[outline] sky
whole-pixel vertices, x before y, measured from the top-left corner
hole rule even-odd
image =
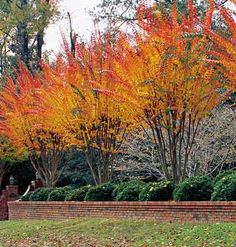
[[[46,46],[45,45],[46,50],[51,51],[58,52],[62,43],[61,34],[68,34],[69,26],[69,22],[67,16],[67,12],[69,11],[71,15],[73,28],[78,34],[85,38],[89,38],[94,26],[91,15],[90,17],[87,11],[91,10],[99,4],[102,0],[60,0],[60,10],[63,16],[62,20],[58,21],[54,24],[49,26],[46,32],[45,38]]]

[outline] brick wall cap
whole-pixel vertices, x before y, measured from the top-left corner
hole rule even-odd
[[[96,205],[103,206],[101,205],[108,206],[108,205],[115,206],[142,206],[140,205],[147,206],[188,206],[192,207],[205,206],[235,206],[236,208],[236,201],[193,201],[178,202],[172,201],[147,201],[143,202],[119,201],[120,202],[114,201],[95,201],[97,202],[91,201],[78,202],[76,201],[60,201],[62,202],[54,201],[12,201],[8,202],[9,205],[14,204],[24,204],[26,205],[31,204],[35,204],[56,205]]]

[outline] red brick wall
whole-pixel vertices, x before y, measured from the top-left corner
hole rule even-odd
[[[15,220],[18,219],[64,219],[82,217],[102,217],[143,219],[156,220],[162,222],[236,222],[236,202],[8,202],[9,210],[9,219]]]

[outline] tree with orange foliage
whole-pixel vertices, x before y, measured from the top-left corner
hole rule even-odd
[[[178,13],[174,5],[169,17],[165,16],[161,12],[141,6],[138,13],[140,30],[136,32],[132,41],[124,35],[119,41],[122,52],[117,55],[117,62],[115,70],[119,79],[132,84],[133,88],[139,100],[136,107],[138,120],[143,123],[143,129],[151,129],[152,133],[152,137],[156,145],[161,166],[166,179],[172,179],[176,185],[186,177],[189,159],[198,129],[201,121],[210,111],[220,103],[221,97],[217,91],[219,85],[215,73],[213,64],[207,62],[207,55],[209,43],[207,39],[202,32],[203,23],[198,20],[196,8],[191,0],[187,0],[187,14],[185,15]]]
[[[125,103],[128,96],[128,89],[130,85],[121,81],[117,81],[113,74],[114,69],[113,66],[114,55],[117,49],[109,36],[103,36],[98,33],[91,40],[90,44],[76,44],[75,53],[71,54],[66,44],[66,59],[58,58],[54,67],[43,65],[44,80],[54,80],[53,88],[45,88],[45,93],[42,93],[43,106],[46,109],[44,119],[48,119],[53,118],[57,125],[62,131],[66,129],[71,141],[71,146],[75,146],[84,152],[88,164],[92,173],[95,184],[101,184],[111,180],[113,172],[113,161],[116,154],[122,152],[121,146],[126,136],[133,128],[133,121],[129,113],[125,108]]]
[[[43,109],[41,108],[41,103],[40,90],[45,86],[38,75],[34,77],[24,68],[22,66],[17,78],[16,83],[11,79],[9,79],[0,96],[0,113],[1,117],[0,126],[1,134],[8,138],[19,154],[26,153],[30,158],[32,165],[39,174],[45,186],[49,187],[54,186],[58,178],[58,167],[62,158],[62,156],[66,146],[66,139],[62,134],[55,131],[53,124],[49,125],[46,125],[43,118]],[[52,124],[53,122],[53,118],[51,118]]]

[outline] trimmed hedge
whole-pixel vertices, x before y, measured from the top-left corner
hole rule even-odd
[[[53,189],[49,195],[48,194],[48,199],[46,200],[51,201],[65,201],[65,199],[67,195],[72,189],[70,186],[66,186],[66,187],[57,188]]]
[[[30,201],[47,201],[49,195],[53,190],[53,188],[40,188],[36,189],[33,193],[32,192],[29,198]]]
[[[139,195],[142,190],[146,184],[147,183],[141,182],[143,181],[136,182],[138,181],[131,181],[124,184],[122,184],[118,185],[118,186],[116,194],[117,193],[115,200],[118,201],[138,201],[139,199]]]
[[[211,200],[214,201],[236,201],[236,174],[230,174],[228,173],[216,182],[214,187],[214,191],[213,191]]]
[[[114,189],[114,184],[110,183],[108,183],[106,184],[100,185],[93,187],[90,188],[86,194],[85,199],[85,201],[113,201],[113,197],[112,193]]]
[[[87,185],[89,186],[84,186],[80,188],[72,190],[73,191],[68,192],[68,194],[66,196],[65,201],[84,201],[86,194],[91,187],[91,185]]]
[[[172,182],[168,181],[163,181],[159,182],[155,182],[149,183],[144,187],[139,195],[139,200],[142,201],[165,201],[172,200],[173,198],[173,193],[174,187]]]
[[[121,201],[167,201],[173,199],[177,201],[206,201],[210,200],[215,201],[236,201],[236,172],[231,170],[218,175],[214,180],[207,176],[199,176],[188,178],[181,183],[174,189],[173,183],[169,181],[153,182],[146,184],[145,182],[137,180],[133,180],[119,184],[109,183],[92,187],[91,185],[85,186],[78,188],[73,188],[69,186],[58,188],[39,188],[33,192],[29,192],[26,196],[19,198],[23,201],[91,201],[114,201],[112,200]]]
[[[213,182],[211,178],[207,176],[195,176],[197,177],[192,177],[185,180],[176,187],[173,194],[174,200],[179,201],[208,201],[211,199],[211,195],[213,191]]]
[[[113,191],[113,196],[114,200],[117,200],[117,197],[126,187],[131,186],[144,186],[147,184],[142,181],[138,180],[129,180],[131,181],[124,182],[116,185],[114,190]]]

